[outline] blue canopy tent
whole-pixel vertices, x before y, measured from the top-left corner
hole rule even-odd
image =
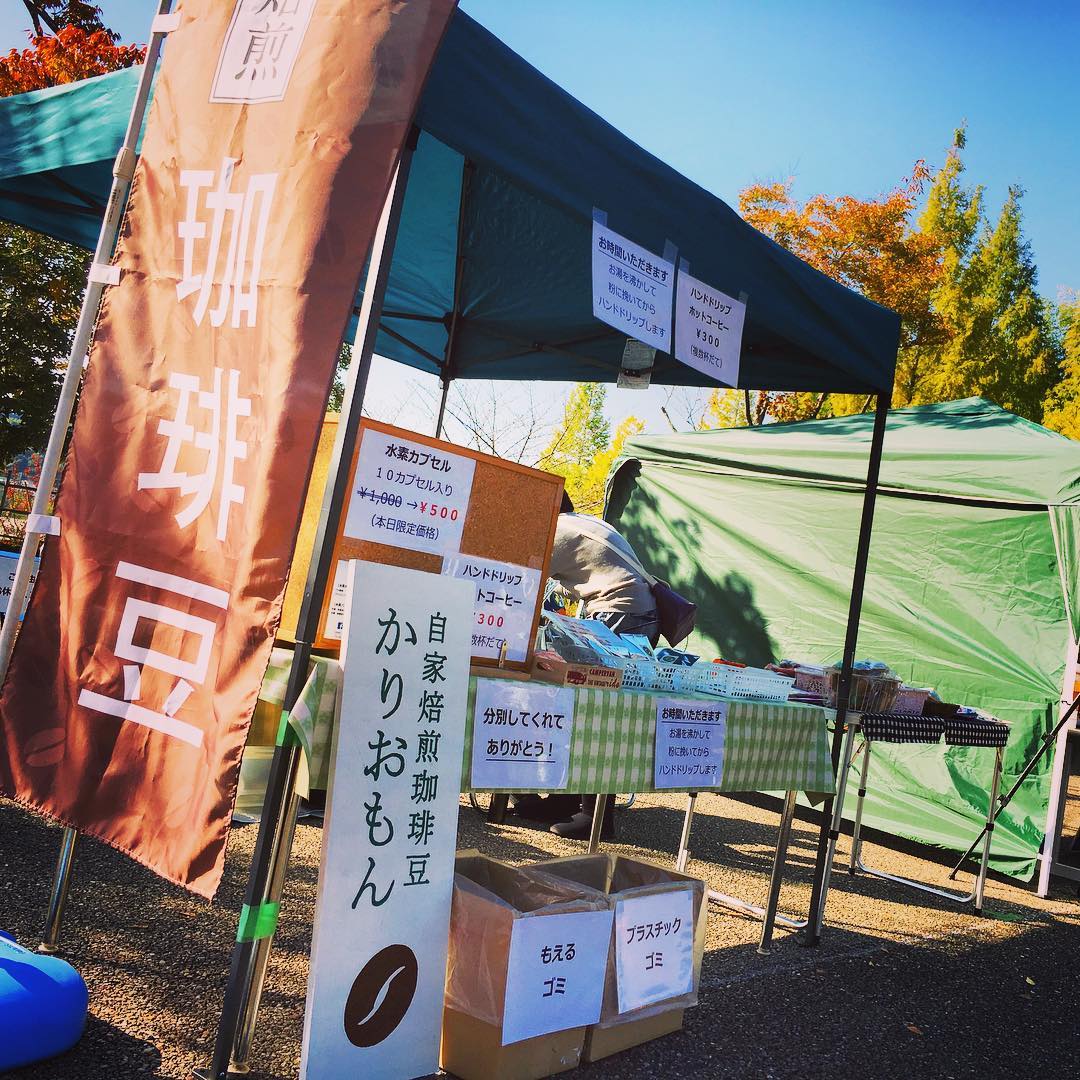
[[[827,278],[746,224],[726,204],[651,156],[533,68],[467,15],[457,11],[437,56],[418,112],[419,141],[412,160],[375,352],[423,371],[454,378],[613,382],[618,376],[625,338],[592,317],[590,277],[590,235],[593,207],[606,211],[610,227],[658,254],[670,239],[695,276],[730,295],[749,295],[739,381],[744,388],[874,393],[892,388],[899,317]],[[139,71],[127,70],[86,81],[0,100],[0,218],[91,248],[94,243]],[[707,378],[667,356],[658,354],[653,382],[678,385],[708,385]]]

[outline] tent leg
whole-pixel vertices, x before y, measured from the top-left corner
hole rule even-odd
[[[89,348],[104,285],[100,282],[88,281],[71,346],[54,416],[8,600],[8,612],[22,612],[29,589],[33,563],[42,535],[30,527],[30,523],[47,515],[83,371],[83,362]],[[123,142],[113,166],[113,178],[91,265],[106,263],[111,259],[137,160],[136,149],[162,44],[166,34],[152,33],[137,87]],[[62,916],[72,873],[71,856],[75,841],[74,830],[65,828],[42,945],[43,951],[54,951],[58,945]],[[21,620],[16,617],[5,619],[0,634],[0,685],[6,677]],[[157,14],[167,14],[173,0],[159,0]]]
[[[301,749],[287,734],[276,746],[221,1013],[210,1072],[204,1075],[216,1080],[226,1080],[230,1072],[246,1072],[254,1028],[295,826],[296,803],[294,790]],[[318,637],[318,622],[329,577],[338,525],[347,505],[349,468],[356,448],[364,398],[412,156],[418,132],[413,128],[403,149],[376,231],[355,341],[357,360],[350,368],[343,411],[345,423],[339,424],[324,497],[299,619],[293,657],[283,704],[284,714],[294,706],[307,678],[312,643]]]
[[[832,757],[834,772],[839,767],[845,732],[852,676],[865,583],[887,417],[891,394],[881,392],[877,397],[873,433],[869,456],[867,478],[862,510],[843,656],[837,696],[836,717],[832,743]],[[811,896],[809,922],[804,941],[806,945],[818,945],[832,854],[839,835],[840,819],[838,814],[830,816],[834,800],[829,799],[823,808],[824,820],[820,829]],[[846,775],[842,773],[837,776],[840,802]]]
[[[870,742],[864,738],[863,747],[864,756],[859,787],[857,794],[857,802],[849,866],[849,873],[854,876],[859,868],[861,847],[861,828],[864,805],[867,789],[871,752]]]
[[[689,857],[689,840],[698,792],[690,792],[688,796],[676,865],[676,869],[681,873],[685,872]]]
[[[52,954],[57,951],[64,909],[66,904],[72,873],[75,847],[78,834],[76,830],[65,827],[53,882],[45,927],[38,951],[47,954]]]
[[[757,953],[761,955],[770,955],[772,938],[776,921],[783,876],[796,808],[797,791],[787,791],[784,800],[770,881],[770,886]]]
[[[464,248],[467,208],[475,167],[472,161],[466,158],[463,163],[461,188],[459,200],[456,245],[455,274],[452,303],[452,309],[448,316],[447,338],[442,367],[442,390],[435,432],[435,438],[442,438],[448,397],[454,376],[454,351],[460,318],[465,259]]]

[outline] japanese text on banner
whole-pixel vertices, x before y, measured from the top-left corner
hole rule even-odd
[[[459,552],[476,462],[471,458],[447,452],[371,429],[364,429],[343,532],[346,537],[437,554]]]
[[[664,698],[657,701],[654,770],[654,785],[657,789],[670,788],[694,789],[719,787],[722,783],[728,702],[719,701],[711,702]]]
[[[344,326],[428,69],[452,14],[454,0],[416,0],[401,6],[378,0],[186,0],[157,70],[128,205],[94,333],[55,512],[64,529],[49,538],[2,692],[0,791],[118,848],[167,879],[208,898],[219,886],[246,732],[274,641],[314,452]],[[347,57],[350,79],[335,79]]]
[[[567,783],[574,717],[575,692],[572,688],[532,685],[497,679],[478,679],[473,727],[471,786],[479,790],[513,789],[527,791],[564,788]]]
[[[746,304],[730,297],[680,270],[678,277],[675,322],[675,357],[684,364],[730,387],[736,387],[738,383],[741,343],[746,311]]]
[[[504,644],[507,649],[505,658],[512,661],[525,661],[529,650],[540,585],[540,570],[467,555],[445,558],[441,573],[470,582],[474,588],[472,651],[474,657],[500,658]]]
[[[304,1047],[304,1077],[311,1080],[357,1074],[408,1076],[429,1075],[437,1064],[464,737],[469,658],[469,586],[464,582],[380,564],[351,562],[341,712],[326,823],[326,848],[321,868]],[[393,980],[415,981],[415,991],[407,996]]]
[[[650,252],[594,220],[592,228],[592,288],[594,317],[635,339],[664,352],[672,351],[671,330],[672,292],[675,275],[674,264]]]

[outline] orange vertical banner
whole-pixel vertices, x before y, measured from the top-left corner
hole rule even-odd
[[[120,281],[106,289],[57,505],[60,533],[48,539],[40,575],[0,700],[0,792],[124,851],[162,876],[210,898],[219,884],[243,743],[272,647],[310,469],[342,336],[382,206],[425,79],[455,4],[448,0],[184,0],[179,27],[169,35],[117,254]]]

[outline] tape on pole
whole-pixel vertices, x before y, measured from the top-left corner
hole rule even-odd
[[[167,34],[179,28],[183,11],[177,11],[164,14],[159,14],[154,17],[151,26],[151,34]]]
[[[236,941],[242,942],[259,940],[273,936],[278,920],[280,909],[280,902],[267,902],[253,907],[245,904],[241,908]]]
[[[119,265],[109,264],[93,263],[90,268],[89,275],[89,282],[111,286],[118,285],[120,281],[121,269]]]
[[[27,531],[41,535],[48,535],[59,536],[61,531],[60,519],[55,516],[30,513],[27,519]]]

